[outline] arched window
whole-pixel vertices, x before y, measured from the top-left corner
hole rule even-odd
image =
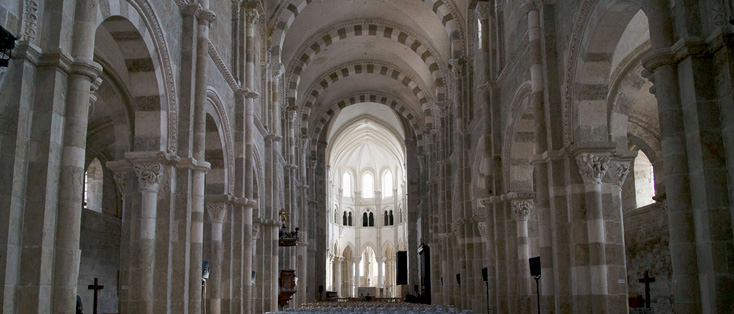
[[[373,198],[374,196],[374,179],[371,173],[367,172],[362,177],[362,196],[365,198]]]
[[[370,212],[369,215],[369,226],[372,227],[374,226],[374,217],[373,213]]]
[[[394,211],[390,210],[389,215],[389,223],[390,225],[394,225],[394,217],[393,212]]]
[[[348,226],[353,226],[352,219],[352,214],[353,213],[349,212],[348,217]]]
[[[347,224],[347,216],[346,212],[344,212],[342,218],[342,222],[345,227]]]
[[[647,206],[655,201],[651,198],[654,196],[654,176],[652,164],[647,156],[640,150],[634,162],[634,175],[636,198],[637,207]]]
[[[391,172],[387,171],[384,175],[383,177],[382,188],[382,194],[384,197],[388,197],[393,195],[393,177]]]
[[[367,212],[364,212],[363,214],[362,221],[363,219],[362,223],[363,227],[367,227],[368,225],[368,216]]]
[[[351,195],[351,186],[352,180],[351,175],[347,172],[346,171],[343,175],[342,180],[342,185],[343,195]]]
[[[103,181],[103,171],[101,163],[96,157],[90,164],[85,173],[84,196],[85,207],[98,212],[102,212]]]
[[[388,212],[386,211],[384,211],[384,221],[383,225],[386,226],[390,225],[389,224],[389,221]]]
[[[478,43],[477,47],[480,49],[484,48],[482,46],[482,23],[480,19],[477,19],[477,31]]]

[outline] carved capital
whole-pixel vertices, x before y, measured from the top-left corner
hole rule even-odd
[[[256,223],[252,225],[252,240],[256,240],[259,239],[260,235],[260,224],[258,223]]]
[[[195,16],[198,12],[202,10],[201,4],[197,3],[193,3],[195,4],[189,4],[185,5],[180,8],[182,15],[186,16],[190,16],[194,15]]]
[[[200,23],[206,23],[207,25],[211,25],[216,19],[217,17],[215,12],[211,10],[201,9],[202,10],[198,10],[195,14],[197,18]]]
[[[477,226],[480,234],[482,238],[486,237],[487,231],[487,223],[485,222],[479,222]]]
[[[477,18],[481,20],[485,20],[489,19],[491,11],[490,3],[488,2],[478,2],[475,9],[475,14]]]
[[[583,179],[585,184],[601,184],[603,178],[609,167],[609,156],[602,156],[586,153],[581,153],[576,158],[577,164],[579,168],[579,172]]]
[[[113,178],[116,186],[120,194],[124,197],[124,196],[126,192],[126,181],[124,173],[120,173],[116,172],[113,174]]]
[[[213,223],[223,223],[226,217],[227,210],[227,204],[223,202],[211,202],[206,205],[206,209]]]
[[[249,8],[245,10],[245,15],[248,26],[250,26],[258,23],[260,18],[260,11],[255,8]]]
[[[153,189],[157,190],[157,188],[161,181],[162,173],[162,167],[160,163],[156,162],[135,163],[134,170],[138,178],[140,188],[146,190]]]
[[[532,211],[534,207],[534,202],[531,200],[513,200],[512,203],[513,212],[515,216],[518,221],[527,221],[529,218],[529,216]]]
[[[611,174],[616,182],[619,185],[620,189],[629,173],[630,167],[630,161],[618,161],[614,163]]]
[[[463,71],[463,67],[464,61],[461,59],[450,59],[448,63],[449,63],[450,69],[454,79],[460,79]]]
[[[292,123],[294,123],[296,120],[298,113],[297,109],[296,108],[288,107],[287,110],[287,119]]]
[[[236,93],[242,97],[243,97],[246,99],[256,99],[260,96],[259,95],[256,91],[251,90],[248,88],[242,88],[236,91]]]

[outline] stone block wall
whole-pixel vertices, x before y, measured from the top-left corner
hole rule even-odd
[[[630,296],[637,295],[645,296],[644,284],[638,282],[638,278],[643,278],[646,269],[651,277],[655,277],[656,281],[650,284],[651,306],[655,313],[673,313],[672,301],[673,302],[671,275],[672,271],[671,260],[669,248],[669,234],[667,217],[664,202],[658,202],[641,208],[624,210],[624,221],[625,245],[627,260],[628,292]]]
[[[93,290],[89,290],[88,286],[94,283],[94,278],[98,278],[99,284],[105,286],[98,294],[98,313],[118,313],[118,277],[120,265],[120,251],[121,219],[106,214],[98,213],[84,208],[82,216],[80,248],[82,252],[77,292],[82,299],[85,313],[93,313]]]

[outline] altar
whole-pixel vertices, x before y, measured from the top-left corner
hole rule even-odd
[[[358,290],[358,294],[357,294],[359,298],[363,298],[369,295],[373,298],[378,297],[378,288],[376,287],[359,287]]]

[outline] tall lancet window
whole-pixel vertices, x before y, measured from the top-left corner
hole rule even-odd
[[[636,197],[637,207],[643,207],[648,205],[654,203],[653,196],[655,195],[653,167],[649,159],[642,150],[638,150],[638,155],[634,161],[634,176]]]
[[[84,193],[84,197],[85,207],[98,212],[102,211],[103,180],[103,171],[101,163],[96,157],[90,164],[85,172]]]
[[[342,187],[343,195],[347,196],[351,195],[351,186],[352,180],[351,175],[347,172],[346,171],[343,175],[342,180]]]
[[[374,179],[371,173],[368,172],[363,175],[362,180],[362,196],[365,198],[373,198],[374,196]]]
[[[393,179],[392,174],[389,170],[384,174],[383,178],[382,187],[382,195],[385,197],[389,197],[393,195]]]

